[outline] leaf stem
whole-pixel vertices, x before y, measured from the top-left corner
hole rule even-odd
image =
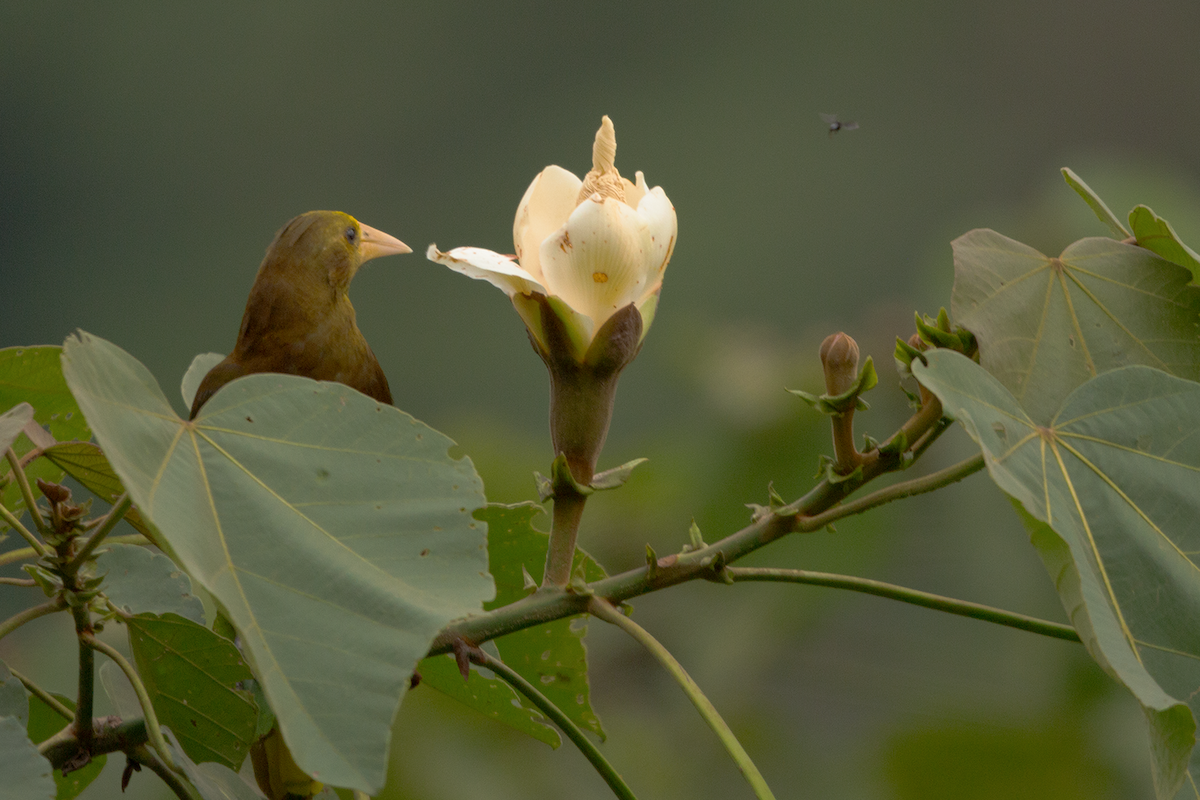
[[[0,567],[10,564],[39,557],[39,553],[31,547],[19,548],[0,554]],[[110,544],[129,544],[141,546],[148,546],[154,543],[141,534],[128,534],[120,536],[111,536],[108,540]]]
[[[34,695],[54,711],[69,721],[74,719],[74,713],[65,705],[54,696],[37,685],[24,675],[9,667],[9,672],[23,684],[27,691]]]
[[[149,740],[164,764],[173,771],[180,772],[169,752],[148,692],[136,670],[121,653],[92,635],[83,637],[87,644],[107,656],[119,666],[129,680],[137,695],[142,708]]]
[[[99,528],[91,535],[83,546],[74,557],[63,569],[66,574],[74,575],[90,556],[97,546],[108,536],[133,504],[129,495],[126,491],[114,503],[110,511]]]
[[[728,567],[724,572],[736,582],[751,581],[786,582],[851,590],[1010,627],[1055,638],[1076,642],[1081,641],[1077,631],[1070,626],[1020,614],[973,602],[960,600],[879,581],[852,576],[794,569],[744,568]]]
[[[14,476],[18,483],[23,498],[39,532],[45,537],[52,532],[46,522],[42,517],[33,494],[27,477],[13,448],[10,446],[6,452],[6,457],[12,469]],[[39,548],[39,544],[34,544],[35,548]]]
[[[606,599],[593,596],[588,605],[588,611],[593,615],[622,629],[649,651],[675,679],[706,722],[718,737],[760,800],[774,800],[774,796],[763,777],[731,730],[700,688],[674,657],[653,636],[611,605]]]
[[[187,787],[177,774],[173,772],[157,757],[155,753],[144,745],[125,751],[128,757],[145,766],[155,773],[171,790],[181,800],[195,800],[196,795],[188,791]]]
[[[60,611],[68,607],[65,600],[60,597],[55,597],[47,602],[27,609],[14,615],[0,623],[0,640],[26,623],[43,616]]]
[[[985,463],[981,454],[922,477],[894,484],[847,503],[836,505],[816,515],[799,517],[795,530],[806,532],[816,531],[839,519],[864,512],[870,509],[893,501],[936,490],[961,480],[982,469]],[[785,512],[797,510],[801,500],[781,510]]]
[[[0,518],[8,525],[17,531],[19,535],[31,545],[32,556],[44,557],[50,552],[42,542],[20,522],[19,518],[5,507],[0,504]],[[0,559],[10,555],[6,552]],[[0,560],[0,565],[8,562]]]
[[[469,652],[473,662],[492,671],[523,694],[554,722],[579,749],[610,787],[616,796],[625,800],[637,800],[635,796],[622,778],[591,741],[559,708],[522,676],[503,662],[477,647],[472,647]]]

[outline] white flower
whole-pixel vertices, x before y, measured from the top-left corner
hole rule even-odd
[[[567,329],[576,359],[581,359],[604,322],[620,309],[634,303],[642,318],[642,336],[650,328],[667,264],[676,241],[677,225],[675,210],[661,187],[648,188],[642,172],[637,171],[635,183],[621,177],[614,166],[616,143],[612,121],[605,115],[595,140],[592,169],[582,181],[570,172],[557,166],[546,167],[532,182],[519,203],[514,223],[515,258],[472,246],[441,252],[431,244],[426,257],[471,277],[486,280],[505,291],[544,350],[546,343],[540,318],[542,305],[533,301],[533,294],[542,294]]]

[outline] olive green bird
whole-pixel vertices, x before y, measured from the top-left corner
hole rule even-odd
[[[363,262],[384,255],[410,253],[412,249],[394,237],[358,222],[348,214],[334,211],[310,211],[291,220],[277,233],[260,267],[249,296],[234,351],[206,374],[196,392],[189,418],[194,419],[205,402],[224,385],[237,378],[254,373],[282,373],[340,382],[386,404],[392,404],[391,390],[376,357],[357,326],[355,312],[348,296],[348,287]]]

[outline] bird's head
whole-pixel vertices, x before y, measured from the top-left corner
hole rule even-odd
[[[410,253],[411,249],[398,239],[357,221],[354,217],[339,211],[310,211],[291,220],[279,232],[269,249],[264,264],[284,271],[290,280],[326,284],[344,293],[362,262],[384,255]]]

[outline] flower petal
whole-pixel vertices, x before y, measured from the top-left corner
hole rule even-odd
[[[517,293],[528,294],[535,291],[545,294],[546,290],[536,278],[512,260],[512,256],[505,256],[483,248],[467,247],[455,248],[447,252],[437,250],[436,245],[430,244],[426,254],[428,259],[475,279],[485,280],[501,289],[510,297]]]
[[[596,329],[616,310],[640,298],[645,285],[647,261],[646,243],[649,239],[646,227],[636,211],[620,200],[593,195],[574,210],[565,226],[542,243],[540,255],[544,278],[550,293],[561,298],[575,310],[592,318]]]
[[[577,203],[578,195],[582,182],[572,173],[558,166],[549,166],[536,176],[526,191],[518,207],[514,222],[514,244],[518,259],[527,272],[539,280],[543,280],[539,257],[539,249],[542,242],[565,224]]]
[[[648,267],[645,288],[646,292],[657,291],[661,286],[665,270],[673,252],[677,236],[677,218],[674,208],[661,187],[655,187],[644,194],[638,206],[638,213],[644,223],[647,237],[646,248],[648,259]],[[640,170],[637,174],[638,185],[645,190],[646,183]]]

